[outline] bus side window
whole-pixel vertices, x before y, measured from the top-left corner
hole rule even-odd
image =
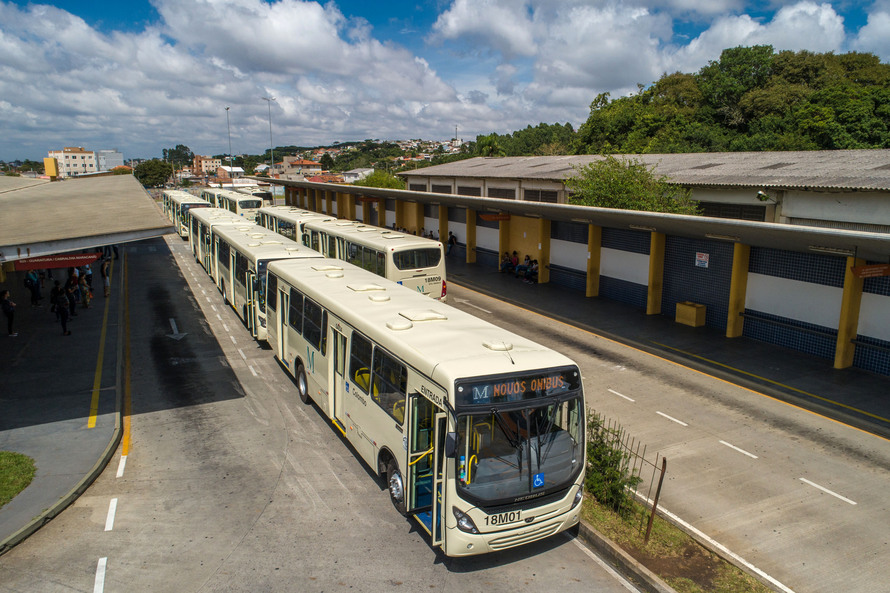
[[[317,350],[322,351],[322,328],[326,319],[322,308],[316,303],[308,298],[304,298],[303,321],[303,335],[306,341]]]
[[[386,277],[386,273],[385,252],[376,252],[377,258],[377,267],[376,272],[379,276]]]
[[[275,312],[277,308],[277,285],[278,281],[276,276],[272,274],[267,274],[266,309]]]
[[[356,332],[353,332],[351,342],[349,375],[352,379],[356,387],[366,394],[368,393],[370,385],[370,371],[372,355],[372,350],[371,343],[365,338]]]
[[[302,333],[303,323],[302,313],[303,305],[303,295],[292,288],[290,292],[288,320],[289,325],[299,333]]]
[[[407,377],[407,370],[405,366],[381,349],[377,348],[374,355],[374,369],[372,380],[373,399],[388,414],[400,424],[404,422],[404,408],[406,395]]]

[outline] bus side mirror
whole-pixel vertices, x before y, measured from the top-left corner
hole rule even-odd
[[[444,453],[446,458],[454,458],[456,454],[457,448],[457,433],[453,432],[450,432],[445,434]]]

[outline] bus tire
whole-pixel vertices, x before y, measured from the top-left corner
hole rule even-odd
[[[401,515],[406,516],[406,511],[405,494],[404,481],[401,473],[395,460],[391,459],[387,465],[387,485],[391,500],[394,507]]]
[[[308,387],[308,382],[303,364],[298,361],[295,361],[295,376],[298,393],[301,401],[305,404],[309,404],[311,399],[310,397]]]

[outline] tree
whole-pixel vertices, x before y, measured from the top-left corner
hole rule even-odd
[[[354,182],[354,185],[368,187],[374,187],[396,189],[405,189],[405,182],[399,178],[383,170],[376,170],[363,179]]]
[[[194,159],[194,153],[186,146],[182,144],[178,144],[173,149],[163,149],[163,159],[168,162],[180,166],[192,163]]]
[[[576,169],[576,174],[566,179],[566,186],[575,193],[570,200],[571,204],[642,211],[694,214],[699,214],[698,202],[691,199],[689,190],[669,182],[668,178],[656,175],[653,169],[634,159],[621,159],[608,155],[602,159]]]
[[[138,164],[134,171],[134,175],[141,184],[146,187],[158,187],[164,185],[167,180],[173,173],[172,165],[159,159],[154,159]]]
[[[490,157],[505,156],[505,152],[498,141],[497,134],[493,133],[485,136],[477,136],[476,143],[476,151],[479,156]]]
[[[329,153],[325,152],[320,159],[320,163],[323,169],[329,171],[334,168],[334,160]]]

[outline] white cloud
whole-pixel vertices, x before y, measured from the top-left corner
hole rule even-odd
[[[874,53],[879,56],[883,62],[890,61],[890,1],[876,2],[869,12],[866,25],[861,28],[851,45],[855,50]]]
[[[465,38],[482,46],[490,46],[508,58],[515,56],[533,56],[537,50],[527,3],[509,0],[455,0],[450,8],[441,14],[433,26],[432,42],[461,38]]]

